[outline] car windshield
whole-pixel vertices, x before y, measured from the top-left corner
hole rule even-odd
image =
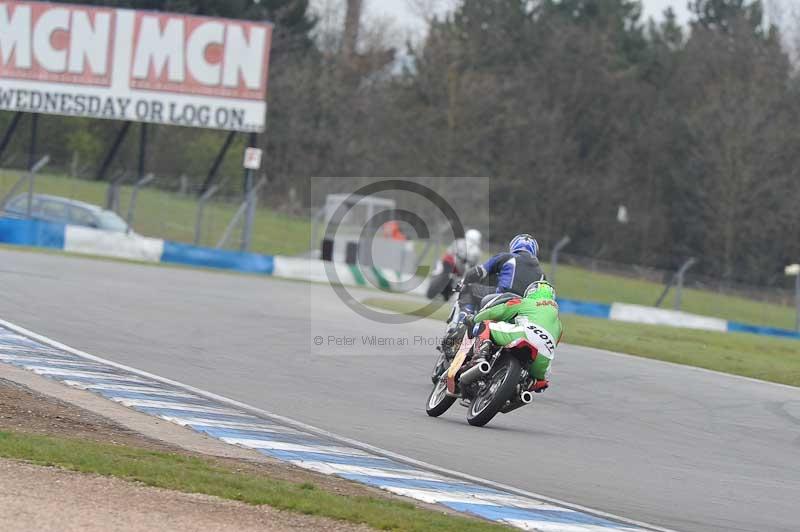
[[[128,225],[121,217],[112,211],[101,211],[96,214],[99,224],[99,228],[101,229],[120,232],[124,232],[128,230]]]
[[[8,202],[5,208],[7,211],[18,214],[23,214],[27,212],[27,201],[28,199],[27,194],[22,194],[15,197]],[[34,195],[32,207],[35,208],[39,205],[39,201]]]

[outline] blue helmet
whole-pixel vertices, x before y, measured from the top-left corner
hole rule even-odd
[[[514,253],[526,252],[534,257],[538,257],[539,245],[535,238],[528,234],[521,234],[514,237],[509,244],[509,252]]]

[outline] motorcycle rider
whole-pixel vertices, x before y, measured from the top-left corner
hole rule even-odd
[[[465,232],[464,237],[454,240],[447,249],[446,254],[451,254],[456,260],[454,272],[465,272],[474,267],[479,263],[481,256],[481,246],[482,234],[477,229],[470,229]]]
[[[495,255],[483,264],[474,267],[467,271],[463,279],[459,299],[459,304],[464,315],[472,314],[477,310],[482,298],[493,293],[504,293],[509,292],[522,296],[527,287],[533,282],[545,277],[538,260],[539,245],[535,238],[528,234],[519,234],[512,239],[509,244],[509,252]],[[494,280],[494,286],[488,286],[488,280]]]
[[[433,271],[426,294],[431,299],[441,295],[445,301],[449,300],[454,291],[459,279],[463,277],[466,271],[479,263],[481,256],[481,233],[475,229],[469,229],[465,233],[463,238],[456,239],[449,245]]]
[[[538,353],[529,366],[529,372],[534,381],[531,390],[537,393],[544,391],[549,385],[550,368],[555,354],[555,349],[562,339],[563,327],[559,318],[559,309],[556,299],[555,289],[543,278],[530,284],[525,291],[523,298],[514,298],[493,305],[491,302],[473,318],[467,318],[467,324],[471,331],[471,335],[480,337],[474,348],[477,358],[487,358],[501,346],[505,346],[523,337],[537,349]]]

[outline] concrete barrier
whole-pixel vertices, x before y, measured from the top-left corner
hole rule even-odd
[[[105,231],[83,227],[66,225],[64,233],[64,250],[70,252],[152,262],[157,262],[161,261],[164,248],[164,240],[144,237],[135,233],[124,233]]]
[[[649,307],[638,305],[618,303],[612,303],[609,319],[613,320],[654,325],[662,325],[696,329],[723,332],[728,330],[728,324],[726,320],[698,315],[672,310]]]

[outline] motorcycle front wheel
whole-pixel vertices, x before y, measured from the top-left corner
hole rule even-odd
[[[516,390],[521,369],[520,362],[514,357],[504,353],[494,364],[488,376],[484,378],[486,385],[472,400],[468,410],[467,420],[470,425],[477,426],[484,426],[494,417],[513,396]]]
[[[453,404],[456,398],[447,394],[447,383],[446,378],[442,377],[435,384],[428,398],[426,410],[427,414],[432,417],[438,417],[448,410]]]
[[[431,374],[431,380],[433,384],[437,384],[440,379],[441,375],[447,370],[448,366],[448,362],[446,354],[442,351],[439,356]]]

